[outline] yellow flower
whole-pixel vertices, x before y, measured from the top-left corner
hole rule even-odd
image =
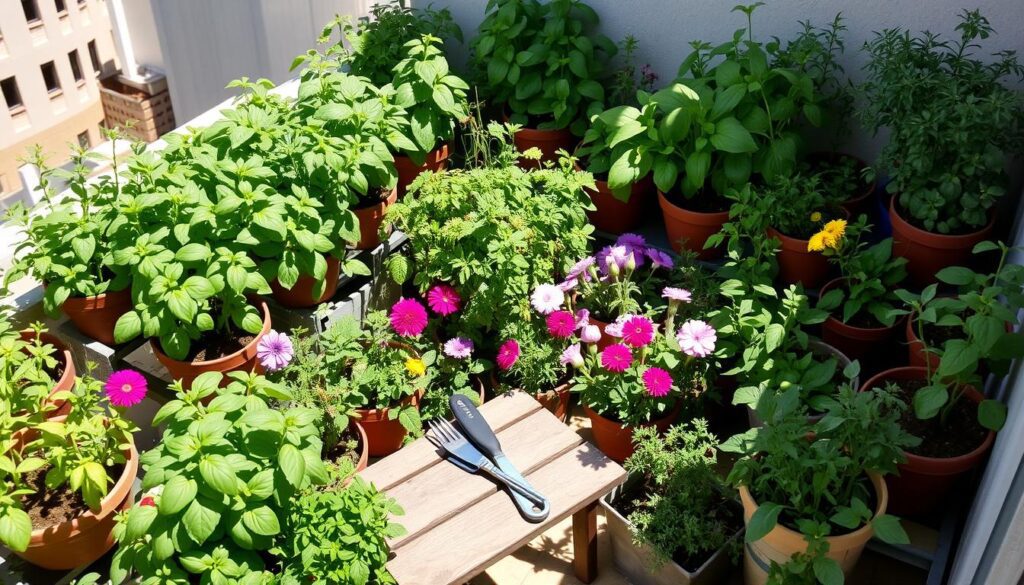
[[[405,367],[408,373],[416,377],[423,376],[426,372],[426,365],[420,358],[408,358],[405,363]]]
[[[810,252],[819,252],[824,250],[826,246],[825,239],[827,235],[825,231],[823,231],[816,233],[809,239],[807,250]]]
[[[822,213],[816,211],[810,214],[810,221],[816,223],[821,221],[822,219]]]
[[[847,224],[846,220],[832,220],[825,224],[824,231],[829,233],[836,241],[840,240],[845,234]]]

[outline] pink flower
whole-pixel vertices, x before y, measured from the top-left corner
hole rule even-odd
[[[662,297],[666,298],[672,301],[687,302],[691,302],[692,298],[691,292],[685,289],[672,287],[665,287],[662,292]]]
[[[144,496],[139,502],[139,506],[145,507],[146,506],[153,507],[157,506],[155,499],[151,496]]]
[[[141,402],[147,393],[147,381],[145,377],[135,370],[126,369],[113,372],[107,380],[104,386],[105,393],[110,403],[117,407],[131,407]]]
[[[673,381],[669,372],[661,368],[655,367],[651,367],[644,371],[642,378],[646,391],[650,396],[658,398],[666,396],[670,393]]]
[[[693,357],[706,357],[714,351],[717,339],[716,330],[704,321],[696,320],[689,320],[682,325],[676,336],[676,338],[683,352]]]
[[[559,283],[557,286],[561,291],[566,292],[570,292],[578,286],[578,281],[575,277],[571,279],[567,279]]]
[[[589,256],[582,259],[572,266],[566,275],[566,279],[577,279],[582,277],[584,281],[588,281],[591,278],[587,271],[595,264],[596,260],[594,256]]]
[[[457,291],[450,285],[441,283],[436,285],[429,290],[427,298],[430,309],[439,315],[446,316],[458,311],[460,307],[461,298]]]
[[[580,338],[583,342],[591,344],[601,341],[602,335],[600,328],[596,325],[587,325],[582,328]]]
[[[520,348],[518,342],[512,338],[503,343],[499,349],[496,359],[497,364],[501,370],[508,370],[515,364],[520,354]]]
[[[427,311],[420,302],[414,299],[402,298],[392,306],[390,314],[390,320],[393,330],[399,335],[405,337],[418,337],[427,326],[428,318]]]
[[[558,338],[567,338],[571,337],[575,329],[576,320],[574,316],[571,312],[564,310],[560,310],[552,313],[546,318],[546,322],[548,333],[552,336]]]
[[[674,261],[670,255],[660,250],[653,248],[647,248],[646,253],[647,257],[651,259],[654,268],[665,268],[671,270],[674,266]]]
[[[540,314],[547,315],[561,308],[565,299],[564,292],[556,286],[551,284],[540,284],[534,291],[531,297],[531,304]]]
[[[461,359],[468,358],[472,353],[474,349],[474,344],[471,339],[463,337],[456,337],[447,341],[444,345],[444,353],[450,357],[457,359]]]
[[[580,344],[577,343],[570,346],[563,351],[560,357],[560,363],[564,365],[569,364],[576,368],[582,367],[584,364],[584,359],[582,355]]]
[[[288,365],[292,359],[294,354],[293,346],[290,339],[286,334],[271,330],[264,336],[259,341],[257,345],[257,356],[261,364],[266,371],[271,372],[277,371]]]
[[[615,337],[623,337],[623,327],[626,321],[627,321],[635,315],[627,314],[619,317],[613,322],[605,326],[604,333],[607,335]]]
[[[648,345],[653,340],[654,328],[652,322],[647,318],[643,316],[633,316],[626,321],[622,326],[622,337],[625,343],[633,347],[642,347]]]
[[[631,350],[627,346],[620,343],[610,345],[602,351],[600,355],[601,365],[610,372],[622,372],[629,368],[632,362],[632,355]]]
[[[583,308],[576,310],[575,317],[575,329],[581,329],[590,324],[589,318],[590,316],[590,310]]]

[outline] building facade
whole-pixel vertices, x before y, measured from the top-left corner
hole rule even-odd
[[[32,145],[40,143],[54,165],[67,160],[70,142],[92,147],[100,142],[104,113],[101,103],[99,77],[116,71],[114,44],[105,0],[0,0],[0,143],[0,199],[23,188],[18,172],[19,160]]]

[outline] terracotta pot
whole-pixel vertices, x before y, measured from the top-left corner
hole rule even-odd
[[[125,289],[95,296],[85,297],[69,297],[62,306],[62,310],[74,324],[79,331],[90,338],[109,346],[115,345],[114,334],[114,326],[119,318],[132,309],[131,289]]]
[[[891,496],[890,511],[900,516],[916,516],[925,515],[938,509],[961,480],[982,464],[994,441],[995,433],[990,430],[979,446],[967,454],[948,458],[927,457],[904,452],[907,461],[898,466],[898,474],[885,477]],[[927,378],[927,369],[923,367],[903,367],[883,371],[867,381],[862,389],[883,388],[888,381],[923,380]],[[962,397],[979,404],[985,397],[973,387],[967,387]]]
[[[368,466],[369,454],[368,446],[369,442],[368,436],[365,429],[361,423],[352,419],[349,424],[355,428],[359,439],[359,455],[356,467],[356,472],[359,472],[363,470]]]
[[[870,199],[874,192],[875,188],[874,184],[867,184],[854,196],[847,199],[840,204],[848,212],[850,217],[855,219],[861,214],[871,215],[872,207]],[[850,159],[856,162],[858,178],[863,169],[867,167],[867,163],[863,159],[847,153],[839,152],[814,152],[807,157],[812,164],[816,162],[833,162],[843,159]]]
[[[802,534],[778,524],[763,538],[752,543],[746,543],[744,547],[744,585],[764,585],[767,581],[767,575],[772,563],[785,564],[794,554],[807,551],[807,542]],[[836,561],[844,572],[848,576],[857,563],[864,548],[873,535],[873,528],[868,524],[850,533],[825,538],[829,545],[827,557]],[[876,492],[875,518],[886,513],[888,501],[886,485],[881,476],[873,472],[867,472]],[[747,524],[759,506],[746,486],[739,486],[739,492],[744,511],[744,519]]]
[[[562,384],[551,390],[546,392],[536,394],[535,398],[540,402],[543,407],[564,423],[568,421],[571,403],[571,393],[569,389],[570,384]]]
[[[340,260],[332,255],[325,255],[327,269],[324,279],[326,284],[323,294],[317,299],[313,299],[313,291],[316,281],[311,275],[301,274],[291,289],[285,289],[275,277],[270,283],[274,300],[283,307],[298,308],[313,307],[332,298],[337,291],[340,271]]]
[[[398,195],[397,189],[393,189],[386,200],[367,207],[352,209],[359,221],[360,239],[354,247],[359,250],[373,249],[381,244],[380,231],[386,209],[397,201]]]
[[[26,551],[15,554],[35,565],[52,570],[67,570],[91,564],[108,552],[115,543],[113,532],[116,514],[132,506],[131,488],[138,474],[138,453],[132,443],[121,475],[101,501],[99,510],[87,512],[71,520],[32,531],[30,542]]]
[[[713,212],[709,213],[690,211],[675,205],[659,190],[658,195],[659,202],[663,215],[664,223],[670,245],[678,253],[684,248],[698,253],[698,258],[702,260],[708,260],[720,257],[725,250],[721,247],[707,249],[703,248],[707,239],[721,230],[723,224],[729,220],[729,211]]]
[[[54,385],[45,403],[53,408],[46,413],[46,418],[51,419],[67,415],[70,411],[71,406],[67,399],[53,399],[54,395],[60,392],[73,390],[75,384],[76,372],[72,355],[67,345],[55,336],[44,331],[38,335],[44,344],[52,346],[57,350],[55,358],[63,364],[63,373]],[[20,332],[20,339],[25,342],[33,342],[37,336],[33,330],[24,330]]]
[[[540,167],[546,161],[558,161],[557,151],[561,149],[571,153],[579,139],[567,129],[551,130],[545,130],[529,128],[522,128],[514,134],[514,143],[517,150],[522,153],[531,148],[536,147],[540,149],[542,153],[541,161],[519,159],[519,167],[526,169],[534,169]]]
[[[389,455],[397,451],[401,448],[408,433],[397,418],[392,420],[388,417],[389,408],[378,409],[358,408],[354,411],[359,418],[358,421],[364,429],[367,439],[367,452],[369,456],[378,457]],[[415,395],[406,397],[398,403],[403,406],[411,405],[418,410],[423,391],[418,391]]]
[[[937,281],[935,274],[948,266],[972,266],[972,249],[977,243],[989,239],[994,225],[994,216],[984,228],[971,233],[959,235],[942,235],[926,231],[913,226],[900,215],[896,205],[896,196],[890,201],[889,212],[893,235],[893,256],[907,258],[907,271],[912,281],[922,287]]]
[[[910,367],[930,367],[933,372],[939,367],[940,359],[938,355],[926,352],[925,347],[921,340],[919,339],[915,330],[916,322],[908,317],[905,330],[908,347],[908,362]]]
[[[411,158],[405,155],[394,155],[394,163],[398,177],[396,189],[398,198],[404,197],[408,187],[421,173],[426,171],[437,172],[446,169],[449,156],[449,144],[442,144],[441,146],[427,153],[424,163],[420,165],[416,165]]]
[[[253,340],[241,349],[231,354],[213,360],[185,362],[174,359],[163,353],[157,339],[150,339],[150,345],[156,357],[168,370],[172,378],[181,380],[184,386],[188,388],[196,377],[202,373],[214,371],[224,373],[235,371],[255,371],[262,374],[262,368],[259,364],[257,356],[257,345],[260,339],[271,330],[271,318],[269,310],[265,302],[259,300],[258,304],[263,314],[263,327]],[[225,386],[230,381],[226,376],[221,384]]]
[[[825,342],[835,347],[851,359],[863,359],[870,356],[877,356],[886,353],[890,348],[890,342],[895,338],[896,332],[902,325],[904,317],[896,320],[891,326],[866,328],[854,326],[844,323],[830,314],[822,326],[822,337]],[[834,279],[823,286],[820,292],[821,296],[832,289],[841,285],[842,279]]]
[[[584,410],[591,422],[591,427],[594,441],[598,448],[614,461],[622,463],[636,450],[631,439],[635,427],[624,425],[603,416],[584,404]],[[681,409],[682,402],[679,398],[671,411],[666,416],[639,426],[646,427],[655,427],[660,433],[664,433],[675,420]]]
[[[779,267],[779,279],[786,284],[793,284],[802,283],[805,288],[818,288],[826,278],[829,270],[828,258],[821,253],[808,251],[808,240],[794,238],[786,235],[770,226],[766,231],[769,237],[778,239],[781,243],[781,248],[777,256]]]
[[[631,187],[628,200],[624,202],[614,196],[605,181],[595,179],[596,190],[586,190],[597,209],[586,212],[589,219],[596,229],[613,234],[620,234],[631,231],[640,226],[647,215],[653,201],[654,183],[649,174]]]

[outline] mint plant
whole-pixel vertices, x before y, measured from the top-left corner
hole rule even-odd
[[[23,340],[19,331],[13,328],[8,318],[0,318],[0,401],[8,414],[4,422],[14,428],[29,420],[42,419],[47,413],[46,402],[56,382],[56,369],[59,363],[56,356],[57,349],[41,340],[40,335],[45,329],[42,323],[34,323],[30,329],[35,335],[34,339],[27,341]],[[54,396],[55,400],[62,397]]]

